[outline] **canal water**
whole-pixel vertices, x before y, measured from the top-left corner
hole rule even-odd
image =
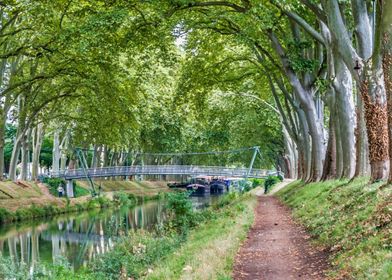
[[[3,256],[12,258],[18,262],[27,264],[33,269],[35,263],[52,263],[59,259],[65,259],[76,270],[82,266],[86,266],[99,255],[108,251],[114,246],[116,237],[127,232],[140,230],[153,231],[158,224],[164,223],[166,216],[163,201],[150,201],[132,208],[124,207],[117,209],[107,209],[88,211],[78,214],[71,214],[58,216],[44,220],[37,220],[30,222],[0,226],[0,252]],[[207,196],[203,197],[191,197],[194,209],[200,209],[212,204],[217,200],[217,196]]]

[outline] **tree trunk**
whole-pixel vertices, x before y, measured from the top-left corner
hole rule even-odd
[[[366,131],[366,127],[364,115],[364,110],[362,98],[359,92],[360,91],[358,88],[356,111],[357,124],[355,129],[356,147],[356,167],[354,177],[367,176],[370,170],[369,167],[369,150],[367,136]]]
[[[40,162],[39,161],[40,155],[43,139],[44,131],[43,124],[41,123],[39,124],[38,124],[34,131],[33,136],[33,146],[32,167],[32,180],[36,180],[38,179],[39,171],[39,166]]]
[[[59,136],[60,138],[59,132],[57,129],[54,131],[53,140],[53,153],[52,168],[52,172],[55,173],[59,172],[60,154],[60,150],[59,145],[60,147],[60,143]]]
[[[29,129],[24,135],[22,138],[21,145],[21,180],[27,181],[29,174],[29,141],[31,134],[31,129]]]
[[[98,159],[97,161],[98,153],[98,146],[95,144],[94,146],[92,159],[91,162],[91,168],[95,168],[97,167],[97,163]]]
[[[5,171],[4,153],[5,143],[6,122],[6,119],[3,111],[1,111],[0,114],[0,180],[2,180],[4,179],[3,175]]]
[[[338,110],[336,102],[336,98],[333,105],[334,109],[333,111],[333,115],[329,117],[332,120],[334,133],[333,134],[335,142],[335,165],[336,169],[335,172],[334,177],[330,177],[331,179],[334,178],[341,178],[343,175],[344,164],[343,159],[343,153],[345,149],[342,147],[344,147],[342,143],[342,132],[340,123],[341,121],[338,114]]]
[[[326,152],[325,161],[323,169],[323,173],[322,180],[326,180],[336,178],[337,166],[337,158],[336,145],[335,128],[335,124],[334,119],[335,118],[331,117],[329,123],[329,135],[327,148]]]
[[[340,135],[339,136],[341,141],[342,161],[342,172],[341,177],[348,178],[353,178],[355,171],[356,158],[355,137],[355,122],[356,124],[354,104],[352,96],[353,88],[351,74],[341,59],[338,56],[335,60],[335,69],[336,79],[334,85],[336,96],[336,101],[335,103],[337,114]],[[338,176],[340,177],[340,172],[337,172]]]
[[[389,150],[389,155],[392,156],[392,1],[379,1],[381,2],[377,5],[381,5],[382,17],[382,25],[381,29],[382,35],[382,62],[384,74],[384,78],[387,95],[387,110],[388,120]],[[388,182],[391,183],[392,181],[392,165],[390,161],[390,166]]]
[[[15,181],[17,177],[16,173],[20,152],[22,142],[22,138],[25,136],[26,130],[25,132],[26,120],[26,113],[24,103],[25,101],[23,96],[19,96],[18,101],[18,127],[11,157],[10,164],[9,178],[13,181]]]
[[[371,177],[373,181],[381,180],[387,178],[389,170],[389,146],[387,116],[387,108],[384,100],[384,102],[378,99],[373,103],[369,94],[369,84],[367,80],[362,82],[361,90],[361,94],[364,102],[367,133],[369,145],[369,155],[371,170]]]
[[[306,181],[310,178],[311,174],[311,148],[309,138],[309,131],[307,123],[304,112],[301,110],[299,110],[298,115],[299,122],[300,126],[300,132],[298,144],[299,144],[298,148],[298,152],[301,156],[301,163],[300,165],[302,170],[300,178],[305,181]]]

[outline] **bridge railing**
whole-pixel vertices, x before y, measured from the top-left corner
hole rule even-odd
[[[277,171],[264,170],[260,169],[252,169],[250,174],[248,168],[225,167],[217,166],[206,166],[184,165],[136,165],[134,166],[121,166],[84,169],[70,169],[50,174],[53,177],[58,177],[68,179],[79,179],[87,177],[85,176],[94,177],[110,177],[121,176],[144,175],[199,175],[214,176],[237,177],[262,178],[271,175],[278,175]]]

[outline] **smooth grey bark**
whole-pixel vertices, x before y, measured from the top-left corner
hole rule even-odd
[[[25,100],[24,96],[19,96],[18,99],[18,127],[11,156],[10,164],[9,177],[12,181],[15,181],[17,177],[16,170],[17,170],[17,166],[20,154],[21,144],[22,146],[22,140],[26,133],[26,116],[25,105],[24,107]]]
[[[70,132],[66,131],[62,140],[59,147],[60,155],[60,169],[61,171],[65,171],[66,170],[67,154],[69,146],[69,133]]]
[[[53,146],[52,165],[52,172],[55,173],[59,172],[60,170],[60,133],[58,129],[55,129],[54,133],[53,134]]]
[[[21,145],[20,138],[18,138],[14,141],[14,145],[11,156],[9,172],[9,176],[10,180],[15,181],[17,177],[16,171],[17,165],[19,158]]]
[[[337,146],[341,143],[336,135],[340,132],[336,129],[337,125],[337,119],[334,111],[335,97],[335,92],[330,89],[326,97],[328,106],[331,110],[330,114],[329,125],[328,141],[323,169],[322,180],[332,179],[337,177],[337,173],[339,168],[339,154],[337,151]]]
[[[318,112],[315,105],[312,89],[305,89],[299,79],[291,68],[284,50],[273,32],[269,32],[269,36],[271,40],[272,46],[278,54],[287,77],[296,94],[297,98],[300,103],[304,113],[311,138],[311,175],[309,179],[311,181],[319,181],[321,178],[323,170],[324,152],[324,141],[323,124],[319,122]]]
[[[356,158],[355,133],[356,118],[355,114],[354,101],[352,96],[353,88],[353,84],[351,74],[339,56],[335,56],[334,62],[335,64],[335,71],[336,76],[333,84],[336,94],[336,109],[338,121],[338,127],[340,134],[337,138],[339,137],[341,141],[341,147],[343,147],[341,151],[342,159],[342,170],[341,177],[348,178],[352,178],[355,172]],[[336,175],[340,175],[338,171]],[[336,150],[339,154],[339,149]]]
[[[29,143],[31,135],[31,129],[27,129],[29,130],[26,132],[22,138],[21,143],[21,180],[27,180],[29,176],[28,172],[29,170],[28,165],[29,167],[29,153],[30,155]]]
[[[32,136],[33,134],[32,143],[33,150],[32,159],[32,180],[37,180],[39,173],[39,167],[40,163],[39,161],[42,144],[43,140],[44,132],[44,125],[40,122],[33,130]]]
[[[91,168],[96,168],[97,166],[98,158],[97,160],[98,154],[98,145],[94,144],[93,150],[93,154],[91,162]]]

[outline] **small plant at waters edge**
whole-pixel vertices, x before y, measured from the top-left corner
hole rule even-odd
[[[166,205],[168,210],[172,217],[171,223],[168,223],[168,226],[174,229],[179,233],[186,234],[189,228],[193,212],[192,204],[189,199],[190,193],[186,192],[174,192],[172,193],[167,193],[166,198],[167,200]]]
[[[121,205],[125,205],[129,206],[137,204],[138,200],[136,196],[132,194],[128,194],[124,192],[117,192],[113,195],[113,199],[117,204]]]

